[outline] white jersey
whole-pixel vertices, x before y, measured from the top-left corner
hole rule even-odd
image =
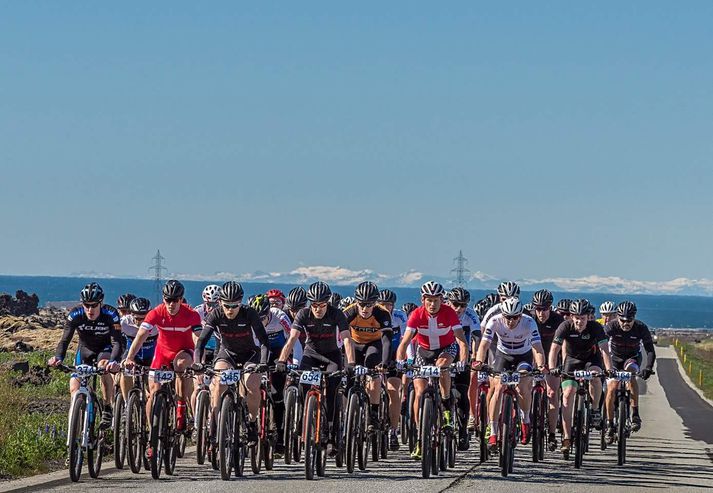
[[[270,317],[265,329],[270,342],[270,350],[278,357],[281,349],[285,344],[290,335],[291,329],[291,322],[287,314],[280,309],[275,307],[270,307]],[[302,357],[302,346],[299,340],[295,343],[293,350],[293,363],[298,364]],[[254,337],[259,347],[259,341]]]
[[[500,303],[497,303],[489,309],[488,310],[483,317],[481,324],[482,327],[485,327],[490,320],[495,316],[500,314],[501,310]]]
[[[137,325],[133,315],[129,314],[121,318],[120,322],[122,334],[129,338],[133,340],[136,336],[139,329],[139,325]],[[156,338],[158,335],[158,328],[153,325],[149,334],[148,338]]]
[[[537,325],[534,319],[529,316],[523,314],[519,321],[517,326],[512,330],[508,328],[502,314],[498,314],[489,320],[483,332],[483,340],[492,343],[494,336],[497,336],[497,350],[505,354],[512,355],[519,355],[524,354],[532,349],[532,344],[541,342],[540,336]]]
[[[480,337],[481,328],[481,324],[478,316],[472,308],[468,307],[459,317],[461,324],[465,330],[466,326],[470,329],[466,337],[469,342],[473,334],[476,334],[476,337]]]
[[[208,313],[205,303],[200,304],[193,308],[199,315],[201,322],[202,326],[205,326],[205,319]],[[214,351],[217,347],[218,343],[218,332],[214,331],[209,340],[206,344],[205,349],[212,350]],[[200,336],[200,332],[195,335]],[[258,345],[259,348],[259,342]]]

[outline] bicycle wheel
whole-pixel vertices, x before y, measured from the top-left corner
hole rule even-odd
[[[480,392],[478,399],[478,433],[480,453],[480,463],[485,462],[488,458],[488,437],[486,436],[488,415],[487,410],[487,392]]]
[[[233,430],[233,447],[234,477],[242,477],[244,473],[245,462],[247,454],[247,433],[248,413],[244,401],[239,397],[235,407]]]
[[[365,395],[363,398],[360,398],[360,427],[358,431],[358,452],[357,456],[358,462],[358,466],[360,470],[365,470],[367,466],[370,446],[370,440],[368,431],[369,419],[369,403],[368,399]]]
[[[360,447],[359,440],[360,419],[361,415],[358,396],[354,392],[350,397],[347,410],[346,439],[346,467],[349,474],[353,473],[357,455]]]
[[[152,408],[149,444],[151,452],[149,459],[151,474],[154,479],[159,479],[161,472],[163,463],[164,449],[163,444],[167,426],[166,405],[165,398],[163,394],[159,392],[154,395]]]
[[[413,411],[414,407],[415,397],[415,392],[411,386],[408,398],[408,412],[407,410],[408,422],[407,424],[408,428],[408,440],[409,452],[413,452],[415,446],[418,441],[418,431],[415,416]]]
[[[432,464],[434,459],[432,446],[433,436],[432,438],[433,427],[432,423],[433,419],[433,401],[429,396],[423,399],[423,405],[420,412],[420,437],[419,437],[421,449],[421,466],[423,478],[430,478],[433,469]]]
[[[140,472],[142,464],[142,459],[144,455],[143,428],[143,411],[139,394],[136,392],[130,392],[126,408],[126,437],[127,461],[132,472],[136,474]]]
[[[83,425],[85,420],[86,402],[85,394],[78,394],[74,402],[74,405],[70,411],[69,442],[69,466],[70,478],[72,482],[76,482],[80,479],[84,456],[82,444],[82,437]]]
[[[209,440],[210,435],[208,415],[210,411],[210,397],[208,391],[201,390],[199,393],[196,400],[195,426],[196,430],[196,456],[197,464],[201,465],[205,463]]]
[[[167,475],[173,475],[175,470],[175,466],[180,447],[180,437],[184,435],[176,430],[176,407],[168,402],[164,410],[166,418],[165,434],[162,441],[164,450],[164,470]]]
[[[309,480],[313,480],[315,472],[317,459],[316,427],[317,425],[317,400],[314,395],[309,396],[306,404],[304,420],[304,452],[305,478]]]
[[[388,394],[385,390],[382,390],[379,411],[379,424],[380,434],[379,443],[380,459],[388,459],[389,439],[390,429],[389,408],[390,402]]]
[[[583,461],[584,445],[583,418],[583,410],[578,407],[576,407],[573,426],[573,435],[575,450],[575,462],[574,464],[575,468],[580,468]]]
[[[262,443],[262,453],[266,472],[273,469],[274,459],[274,453],[276,444],[277,426],[275,422],[274,407],[272,399],[268,399],[267,404],[265,408],[265,412],[263,436],[261,437]]]
[[[407,445],[409,441],[409,424],[408,420],[410,416],[410,411],[407,406],[409,402],[410,391],[406,389],[406,395],[404,401],[402,401],[402,412],[400,415],[400,439],[402,445]]]
[[[617,424],[618,428],[617,445],[617,462],[620,467],[626,463],[626,447],[627,433],[626,426],[628,417],[627,416],[628,406],[625,400],[621,399],[619,403],[618,416],[618,420]]]
[[[88,470],[90,477],[94,478],[98,477],[101,469],[104,452],[104,438],[105,434],[104,430],[100,429],[100,422],[103,411],[103,406],[93,399],[88,402],[89,414],[90,418],[89,423],[89,442],[87,448],[87,460]]]
[[[531,416],[531,420],[532,434],[531,438],[532,450],[532,458],[533,462],[539,462],[540,458],[540,439],[544,431],[540,428],[541,424],[540,421],[542,417],[541,414],[541,410],[542,396],[540,391],[534,391],[531,406],[532,411]]]
[[[297,389],[294,387],[290,387],[285,390],[284,404],[285,408],[283,426],[284,457],[285,464],[291,464],[293,458],[294,439],[298,434],[295,427],[297,400]]]
[[[345,397],[342,393],[338,393],[335,403],[335,413],[332,432],[335,443],[334,446],[336,450],[335,465],[340,468],[344,466],[346,441],[345,437],[346,413],[344,407],[344,401]]]
[[[258,433],[258,441],[253,445],[249,446],[251,467],[253,474],[259,474],[262,466],[262,437],[263,433],[261,433],[264,422],[263,416],[265,403],[263,402],[259,409],[256,421],[256,426]]]
[[[546,442],[549,430],[548,418],[549,402],[546,391],[544,388],[541,394],[540,414],[539,425],[540,435],[539,439],[540,443],[538,447],[539,453],[539,461],[544,461],[544,451],[546,446]]]
[[[502,413],[501,446],[501,459],[500,457],[501,475],[506,478],[510,469],[510,454],[514,452],[512,451],[513,444],[510,436],[516,432],[513,429],[513,407],[512,396],[508,394],[504,394],[501,413]]]
[[[123,469],[126,462],[126,421],[124,413],[125,411],[125,402],[122,393],[118,392],[115,396],[114,405],[114,411],[112,427],[113,427],[113,446],[115,467],[120,470]]]
[[[327,442],[325,433],[328,426],[327,422],[324,418],[326,414],[326,410],[323,405],[318,417],[316,428],[318,433],[315,439],[316,447],[316,474],[320,477],[325,477],[327,455],[326,444]]]
[[[224,395],[221,405],[220,418],[218,429],[218,460],[220,468],[221,479],[225,480],[229,480],[231,476],[234,463],[234,454],[235,448],[234,439],[236,434],[234,428],[236,424],[235,408],[233,400],[231,395],[228,393]]]

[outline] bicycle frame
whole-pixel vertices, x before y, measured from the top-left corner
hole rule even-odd
[[[69,371],[74,371],[71,378],[77,378],[80,383],[80,387],[72,396],[70,406],[68,422],[68,430],[73,429],[72,417],[76,402],[80,395],[85,396],[87,412],[84,415],[84,421],[82,429],[82,436],[81,445],[84,449],[89,446],[90,438],[90,433],[89,431],[92,414],[96,412],[94,406],[98,401],[94,389],[97,376],[103,375],[106,371],[95,366],[89,365],[79,365],[75,367],[63,366],[63,368]],[[71,444],[71,436],[68,434],[66,445],[68,448]],[[99,404],[100,410],[102,406]]]

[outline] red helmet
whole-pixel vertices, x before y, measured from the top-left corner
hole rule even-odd
[[[267,298],[279,298],[284,303],[286,298],[284,294],[281,290],[277,289],[269,289],[266,294]]]

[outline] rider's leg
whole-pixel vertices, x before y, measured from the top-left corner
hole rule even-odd
[[[387,390],[389,397],[389,410],[390,424],[393,430],[394,429],[398,428],[400,415],[401,401],[400,394],[401,396],[401,380],[397,377],[390,377],[387,381]]]
[[[571,438],[571,428],[573,416],[572,411],[574,401],[578,386],[576,381],[569,379],[565,379],[562,384],[563,390],[563,409],[562,413],[563,425],[563,435],[565,439]]]
[[[182,374],[193,365],[193,358],[191,353],[186,351],[180,351],[176,356],[173,362],[173,366],[176,373],[180,375],[176,380],[176,391],[178,398],[184,401],[188,406],[190,403],[190,398],[193,392],[193,379]]]

